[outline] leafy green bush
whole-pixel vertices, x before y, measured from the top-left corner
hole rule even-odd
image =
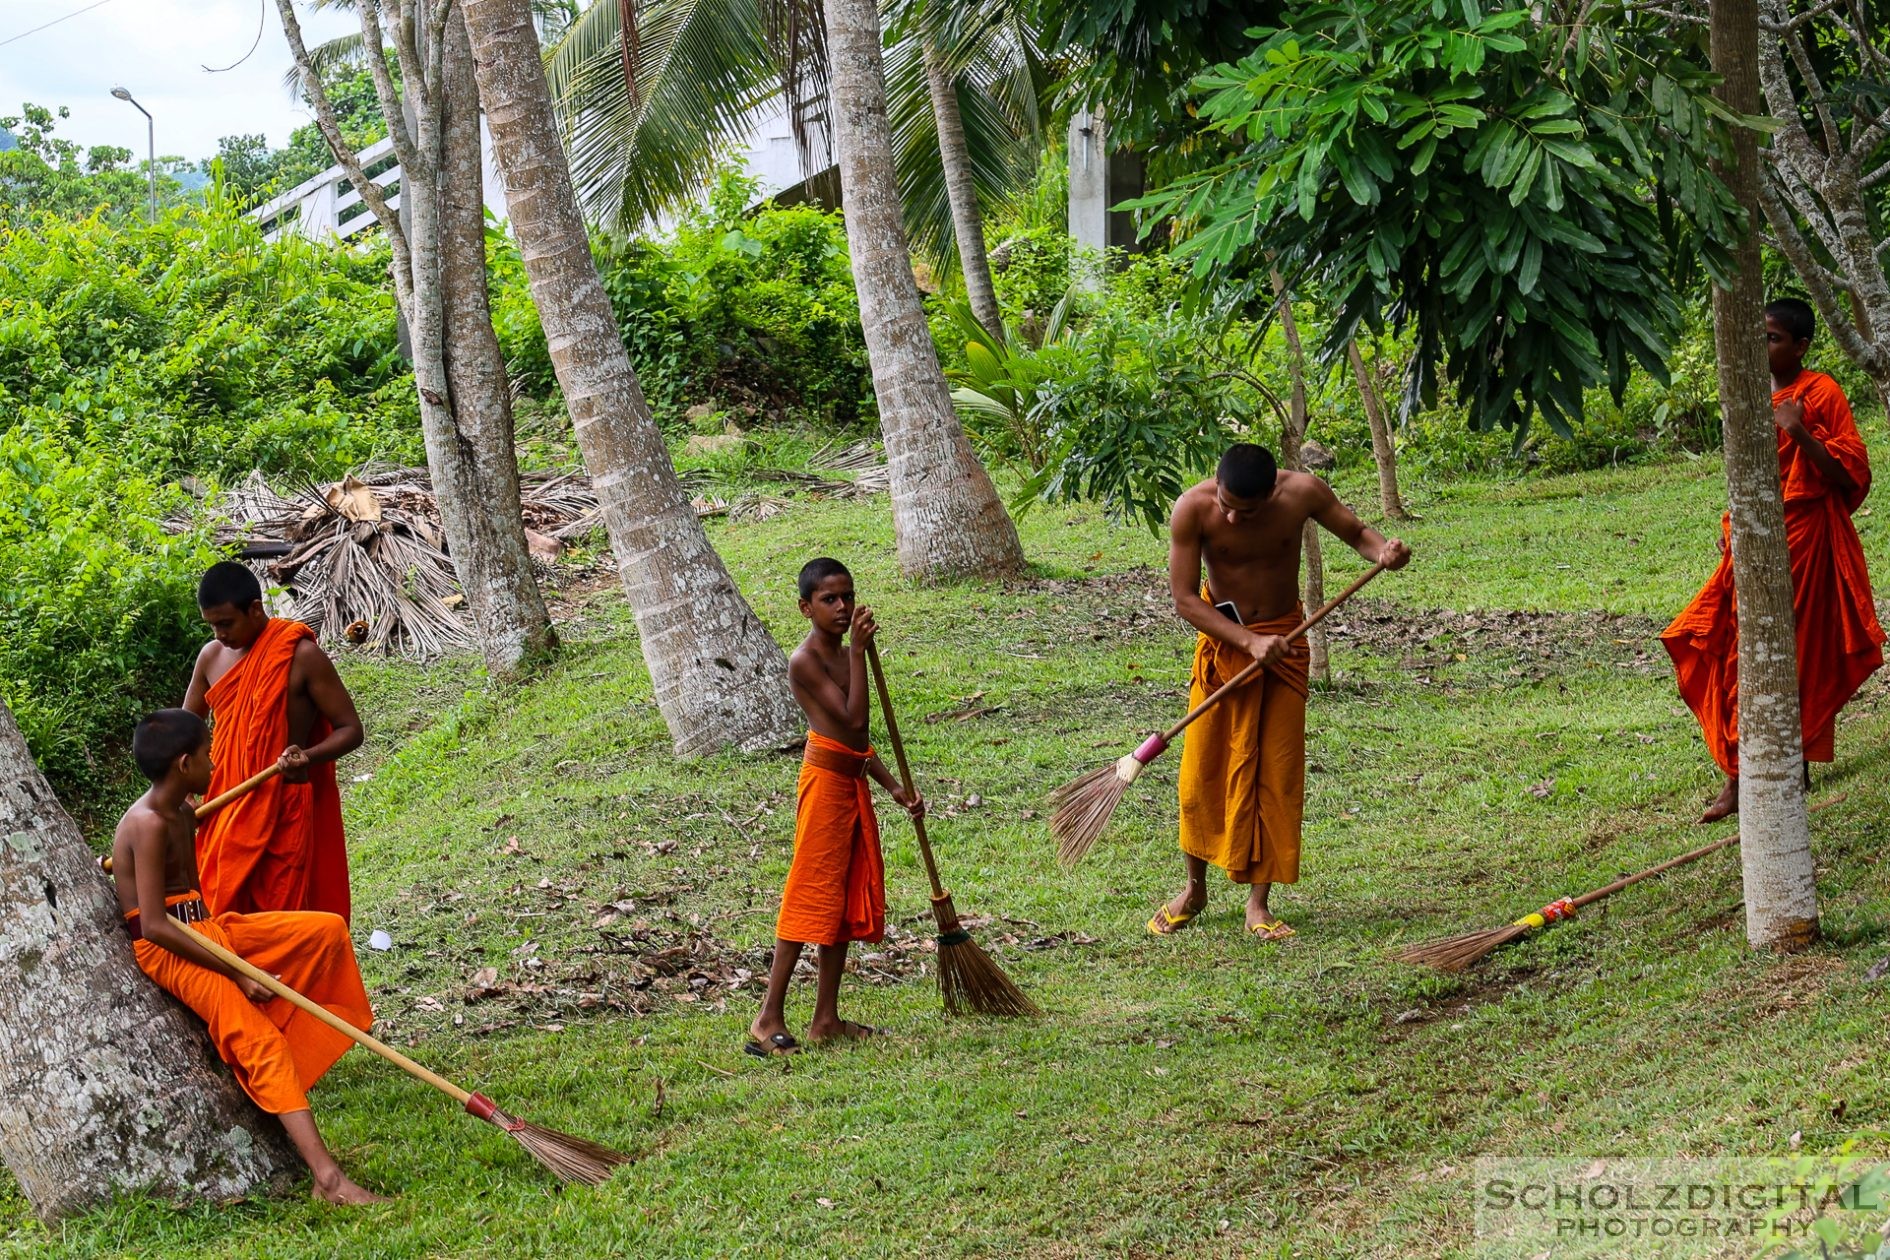
[[[161,521],[182,495],[162,488],[119,455],[96,447],[73,448],[64,438],[44,431],[58,419],[37,410],[0,435],[0,694],[14,713],[41,767],[64,796],[93,801],[129,776],[125,751],[132,725],[145,710],[180,701],[202,633],[193,595],[196,579],[217,556],[203,536],[168,534]]]
[[[602,279],[644,390],[659,419],[674,421],[686,407],[714,399],[719,407],[771,414],[793,411],[824,423],[849,424],[873,413],[872,390],[840,215],[809,206],[764,206],[749,215],[755,181],[726,173],[706,205],[686,215],[666,241],[599,241],[595,248]],[[510,371],[524,388],[546,396],[556,387],[543,335],[514,247],[495,241],[493,272],[495,322]]]

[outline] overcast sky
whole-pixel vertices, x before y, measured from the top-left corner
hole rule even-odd
[[[146,149],[146,119],[131,106],[108,95],[114,86],[124,85],[155,118],[157,153],[196,159],[213,155],[220,136],[263,132],[273,148],[283,145],[292,129],[310,120],[307,109],[281,86],[291,60],[273,0],[113,0],[36,33],[17,38],[22,32],[93,4],[97,0],[0,0],[0,42],[0,70],[0,117],[17,116],[22,101],[72,110],[58,133],[83,145],[122,144],[142,160]],[[299,2],[305,38],[312,44],[358,28],[351,13],[311,12]],[[226,73],[207,73],[202,66],[226,66],[244,57],[255,41],[260,17],[262,38],[245,62]]]

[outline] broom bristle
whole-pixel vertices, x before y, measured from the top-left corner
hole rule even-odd
[[[938,931],[937,963],[940,993],[948,1014],[959,1016],[969,1010],[978,1014],[1009,1017],[1040,1016],[1041,1012],[991,957],[983,951],[963,928],[948,891],[933,897],[931,905]]]
[[[616,1167],[633,1162],[630,1156],[586,1139],[513,1118],[494,1109],[489,1121],[503,1130],[540,1163],[562,1180],[596,1186],[609,1179]]]
[[[1409,947],[1396,956],[1401,962],[1426,966],[1448,973],[1461,972],[1502,946],[1520,938],[1533,930],[1530,925],[1510,924],[1500,928],[1480,930]]]
[[[1073,865],[1084,857],[1104,830],[1128,786],[1112,761],[1054,790],[1049,800],[1057,808],[1049,826],[1059,843],[1059,861],[1066,866]]]

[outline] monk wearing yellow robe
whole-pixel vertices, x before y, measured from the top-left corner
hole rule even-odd
[[[1882,666],[1885,633],[1877,617],[1864,551],[1852,518],[1869,492],[1871,476],[1868,454],[1841,386],[1828,375],[1802,367],[1816,329],[1813,310],[1801,300],[1785,299],[1767,305],[1766,336],[1771,370],[1785,526],[1793,581],[1796,654],[1805,762],[1833,761],[1836,716],[1869,675]],[[1727,779],[1698,821],[1712,823],[1738,810],[1738,631],[1729,512],[1721,525],[1721,561],[1708,583],[1660,636],[1674,663],[1679,690],[1701,725],[1709,751]]]
[[[1306,646],[1285,639],[1304,617],[1298,598],[1301,539],[1306,522],[1314,520],[1369,561],[1397,570],[1409,562],[1409,548],[1366,525],[1316,476],[1278,469],[1270,451],[1242,443],[1224,453],[1214,478],[1196,485],[1178,498],[1171,516],[1169,575],[1175,610],[1198,631],[1190,701],[1196,705],[1256,660],[1267,668],[1187,728],[1180,770],[1180,838],[1187,878],[1184,890],[1157,910],[1146,926],[1152,934],[1169,935],[1190,923],[1208,904],[1206,870],[1210,863],[1247,888],[1246,929],[1262,941],[1282,940],[1295,932],[1273,913],[1268,900],[1273,885],[1296,882],[1299,877],[1308,671]]]
[[[877,631],[871,610],[857,603],[852,576],[839,561],[820,557],[805,564],[798,578],[801,613],[812,623],[808,636],[790,657],[790,684],[811,725],[799,780],[794,855],[782,897],[768,987],[761,1010],[751,1025],[743,1051],[758,1057],[795,1053],[801,1045],[786,1026],[785,1001],[796,963],[808,943],[818,950],[816,1001],[807,1031],[810,1044],[871,1037],[881,1030],[841,1018],[836,1004],[850,942],[881,940],[885,927],[884,873],[869,775],[915,817],[923,817],[923,799],[904,790],[876,755],[868,740],[869,696],[865,650]]]
[[[203,1019],[216,1050],[257,1107],[276,1116],[313,1174],[313,1195],[336,1204],[367,1204],[381,1200],[345,1175],[319,1135],[305,1093],[354,1042],[222,962],[196,942],[212,940],[362,1030],[374,1021],[345,922],[337,915],[315,912],[211,913],[201,897],[195,846],[196,819],[188,797],[207,791],[212,773],[210,732],[200,717],[180,708],[150,714],[133,733],[133,757],[153,785],[126,813],[115,834],[112,869],[127,934],[139,968]]]

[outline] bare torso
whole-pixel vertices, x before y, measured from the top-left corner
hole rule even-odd
[[[195,852],[196,817],[193,809],[186,803],[173,812],[160,809],[146,800],[141,800],[124,816],[114,840],[112,866],[114,874],[123,872],[124,877],[115,880],[121,909],[128,913],[139,908],[136,899],[136,861],[133,842],[137,836],[155,830],[162,831],[164,844],[164,891],[167,896],[197,889],[200,885]]]
[[[1210,603],[1234,602],[1245,624],[1284,616],[1298,604],[1302,528],[1331,494],[1318,479],[1300,472],[1280,471],[1273,494],[1247,519],[1232,524],[1216,509],[1215,482],[1212,478],[1183,493],[1175,516],[1198,529],[1201,556],[1206,572]]]
[[[851,699],[851,656],[844,646],[828,648],[810,636],[792,655],[790,675],[796,696],[814,731],[863,752],[869,747],[868,733],[864,726],[856,727],[848,721],[847,708]],[[806,670],[816,671],[838,690],[840,706],[836,709],[832,695],[821,688],[804,686],[801,679],[794,676]]]

